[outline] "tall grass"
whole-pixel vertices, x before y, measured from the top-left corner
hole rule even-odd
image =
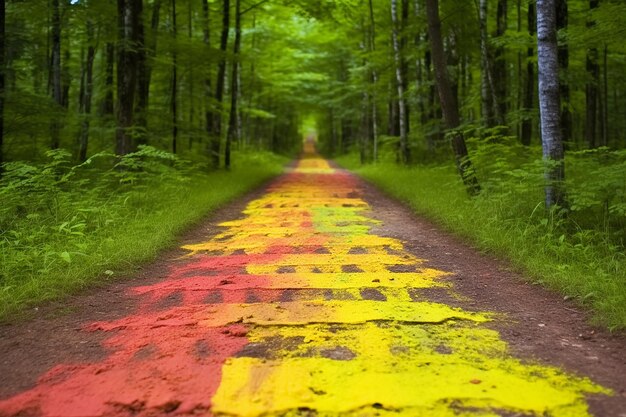
[[[442,225],[445,229],[466,239],[478,248],[508,260],[532,281],[557,291],[592,310],[594,322],[614,330],[626,330],[626,256],[624,252],[626,187],[626,155],[607,152],[574,154],[568,158],[566,170],[570,178],[567,185],[570,198],[570,211],[567,217],[544,211],[542,187],[542,168],[538,150],[523,158],[516,154],[516,147],[507,144],[501,148],[492,146],[473,152],[473,158],[484,188],[482,194],[475,198],[468,197],[452,165],[402,167],[388,161],[373,165],[359,166],[357,154],[350,154],[336,159],[339,164],[353,170],[391,195],[406,203],[416,212]]]
[[[127,156],[110,170],[110,155],[98,155],[83,165],[75,167],[70,164],[70,156],[64,151],[49,152],[49,162],[38,165],[19,163],[8,164],[6,173],[0,183],[0,320],[10,320],[44,302],[61,299],[85,288],[125,277],[142,264],[153,260],[162,249],[172,245],[178,235],[213,210],[281,172],[286,159],[268,153],[236,154],[234,167],[230,172],[220,171],[206,173],[199,167],[190,166],[172,155],[149,148],[144,148],[137,153]]]

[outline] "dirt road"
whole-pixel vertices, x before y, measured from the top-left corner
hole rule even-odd
[[[246,201],[221,211],[208,225],[190,234],[181,250],[170,253],[131,282],[113,286],[67,302],[70,313],[56,314],[57,306],[33,321],[0,328],[0,416],[145,416],[170,415],[287,416],[577,416],[626,416],[624,339],[586,326],[584,314],[554,295],[527,284],[501,264],[480,255],[412,214],[348,173],[334,168],[309,148],[297,166]]]

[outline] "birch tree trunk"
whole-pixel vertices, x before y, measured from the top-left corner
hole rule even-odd
[[[398,112],[400,141],[399,145],[400,161],[406,165],[409,161],[408,132],[406,124],[406,105],[403,74],[402,67],[402,60],[399,37],[398,25],[399,25],[397,9],[397,0],[391,0],[392,34],[392,41],[393,47],[398,100]]]
[[[558,60],[558,49],[556,25],[556,7],[555,0],[537,0],[537,22],[539,85],[539,102],[540,110],[543,156],[546,164],[545,171],[546,184],[545,189],[545,202],[548,209],[554,206],[563,206],[565,201],[564,188],[564,154],[560,122],[560,106]]]
[[[441,31],[441,22],[439,16],[439,4],[438,0],[426,0],[426,6],[428,23],[429,39],[431,48],[432,58],[439,95],[444,118],[451,137],[451,142],[458,171],[470,195],[477,195],[480,191],[480,187],[470,160],[468,154],[466,144],[462,133],[458,128],[460,124],[458,105],[455,100],[448,76],[447,71]]]

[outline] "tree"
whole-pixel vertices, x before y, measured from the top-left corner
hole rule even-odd
[[[137,76],[139,64],[139,51],[143,46],[140,41],[143,37],[140,33],[140,21],[143,7],[142,0],[118,0],[118,49],[117,84],[117,119],[116,142],[116,154],[123,155],[130,153],[134,148],[133,134],[134,120],[134,103],[137,86]]]
[[[470,160],[468,154],[464,137],[462,132],[458,129],[460,125],[460,120],[457,101],[456,103],[450,84],[448,76],[441,32],[441,22],[439,16],[439,0],[426,0],[426,6],[428,25],[429,38],[438,92],[445,122],[448,129],[455,158],[457,169],[470,195],[477,195],[480,191],[480,187]]]
[[[143,20],[140,18],[139,29],[140,42],[145,46],[138,51],[137,97],[134,111],[135,113],[137,130],[136,137],[137,144],[147,144],[147,139],[148,127],[147,120],[149,108],[150,87],[152,76],[152,62],[156,55],[156,51],[160,16],[161,0],[155,0],[152,6],[152,13],[150,23],[150,31],[149,36],[146,36]]]
[[[63,91],[62,80],[61,57],[61,21],[60,0],[52,0],[51,4],[52,10],[51,34],[52,42],[51,58],[50,63],[51,67],[50,71],[51,77],[52,96],[54,103],[59,107],[55,110],[59,111],[63,106]],[[57,117],[53,117],[50,130],[51,140],[51,148],[56,149],[60,147],[60,134],[61,124]]]
[[[407,113],[405,91],[405,81],[404,77],[402,52],[399,37],[399,23],[397,9],[397,0],[391,0],[392,32],[392,40],[395,66],[397,94],[399,129],[400,141],[399,146],[400,160],[405,164],[409,162],[410,158],[410,150],[408,144],[408,130],[406,114]]]
[[[569,47],[567,42],[561,42],[559,45],[559,52],[558,56],[559,60],[560,84],[561,110],[561,121],[562,139],[565,144],[572,140],[572,117],[570,109],[570,89],[568,80],[564,78],[568,76],[569,62]],[[556,11],[557,27],[557,31],[562,30],[566,30],[568,26],[568,9],[567,0],[557,0]]]
[[[535,64],[532,59],[534,58],[534,48],[530,45],[527,50],[527,68],[525,82],[523,105],[523,111],[524,111],[521,130],[521,143],[526,146],[530,146],[533,127],[533,120],[531,113],[533,109],[533,105],[535,93]],[[528,12],[527,16],[528,32],[530,36],[534,36],[536,32],[536,11],[534,2],[530,1],[528,5]]]
[[[488,8],[488,0],[480,0],[479,5],[480,46],[481,54],[481,92],[482,114],[484,122],[487,127],[492,127],[496,124],[503,124],[504,122],[502,118],[494,84],[494,80],[488,44],[488,32],[487,28]]]
[[[494,73],[494,94],[496,101],[498,121],[501,125],[505,125],[505,118],[507,111],[507,64],[505,54],[505,49],[502,45],[495,48],[493,71]],[[498,0],[497,5],[497,14],[495,38],[500,38],[505,35],[507,27],[507,19],[508,5],[507,0]]]
[[[176,6],[176,0],[171,0],[171,32],[174,44],[172,50],[172,64],[171,66],[172,70],[170,96],[170,104],[172,123],[172,152],[177,154],[178,126],[177,92],[178,91],[177,68],[178,63],[177,62],[176,41],[177,33]]]
[[[599,94],[599,73],[600,75],[598,60],[599,59],[597,47],[593,46],[587,50],[586,61],[586,68],[588,76],[588,80],[586,84],[586,109],[585,132],[585,137],[589,147],[592,148],[598,146],[597,133],[597,121]],[[589,5],[590,13],[599,6],[599,0],[589,0]],[[587,28],[594,28],[595,22],[591,17],[587,22]]]
[[[239,73],[240,67],[240,55],[242,31],[241,26],[241,0],[235,0],[235,37],[233,49],[233,59],[231,77],[231,103],[228,129],[225,147],[225,168],[230,170],[231,160],[231,142],[240,140],[239,129],[239,124],[238,99],[240,92],[240,77]]]
[[[547,209],[557,206],[563,207],[565,202],[564,185],[565,172],[564,167],[564,155],[560,119],[560,104],[558,62],[558,47],[556,25],[556,7],[555,0],[537,0],[537,40],[539,79],[539,102],[540,108],[543,156],[546,164],[545,173],[546,184],[545,189],[545,201]]]
[[[78,161],[82,162],[86,161],[89,138],[90,122],[93,91],[93,68],[95,57],[94,23],[89,16],[86,22],[87,50],[86,58],[83,63],[79,97],[79,111],[81,115],[81,126],[78,141],[78,152],[77,157]]]
[[[0,174],[2,176],[4,160],[4,122],[5,90],[5,56],[6,42],[5,38],[6,8],[6,0],[0,0]]]
[[[223,0],[222,21],[222,28],[220,40],[220,57],[218,66],[215,97],[217,108],[213,115],[214,119],[213,124],[213,130],[211,139],[212,164],[215,169],[219,167],[222,132],[223,102],[226,78],[227,57],[227,53],[230,24],[230,0]]]

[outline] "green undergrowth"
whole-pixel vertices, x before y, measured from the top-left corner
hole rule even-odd
[[[566,218],[544,211],[541,163],[528,158],[526,162],[513,164],[504,157],[492,157],[512,151],[490,149],[489,153],[475,153],[474,160],[483,189],[479,197],[468,197],[451,163],[443,165],[402,167],[390,161],[361,166],[357,154],[349,154],[336,159],[338,164],[354,171],[392,196],[406,203],[416,212],[440,224],[447,230],[466,239],[480,249],[510,261],[515,268],[523,272],[534,283],[543,285],[559,292],[566,298],[590,308],[593,313],[593,322],[614,331],[626,329],[626,257],[624,251],[624,241],[626,230],[626,155],[618,152],[581,153],[569,157],[566,168],[570,178],[568,184],[570,211]]]
[[[281,172],[286,159],[269,153],[237,153],[232,170],[211,172],[178,159],[174,155],[145,147],[115,163],[113,155],[99,154],[80,166],[72,166],[69,154],[62,150],[49,152],[47,162],[39,164],[13,163],[6,165],[7,172],[0,181],[0,315],[0,321],[12,320],[36,311],[38,305],[53,300],[61,300],[84,289],[128,276],[140,265],[155,259],[161,250],[172,246],[178,236],[213,210]]]

